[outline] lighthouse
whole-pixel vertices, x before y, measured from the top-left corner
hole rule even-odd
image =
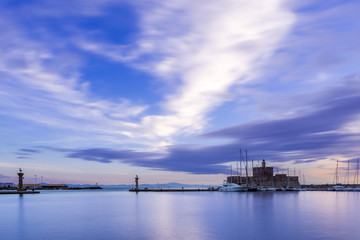
[[[139,178],[137,174],[135,178],[135,182],[136,186],[135,189],[137,192],[139,190],[138,183]]]
[[[21,168],[19,168],[19,173],[16,174],[19,176],[19,184],[18,191],[24,191],[23,186],[23,178],[24,172],[23,174]]]

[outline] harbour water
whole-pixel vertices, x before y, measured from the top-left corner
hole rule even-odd
[[[39,194],[31,195],[0,195],[0,240],[35,240],[50,239],[54,240],[91,239],[293,239],[330,239],[343,240],[358,239],[360,232],[360,192],[257,192],[249,193],[227,192],[146,192],[136,193],[125,191],[105,190],[55,191],[43,191]]]

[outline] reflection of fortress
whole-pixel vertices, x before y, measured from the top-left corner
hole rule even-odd
[[[298,176],[288,176],[285,174],[273,174],[273,167],[266,167],[266,163],[263,159],[261,167],[253,167],[253,176],[246,177],[242,176],[230,176],[226,178],[228,182],[236,183],[240,183],[244,185],[247,185],[255,187],[267,187],[284,188],[289,187],[300,188],[300,184],[299,181]]]

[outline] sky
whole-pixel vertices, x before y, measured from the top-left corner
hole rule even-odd
[[[177,0],[171,1],[149,0],[138,1],[122,0],[77,0],[67,1],[45,0],[2,0],[0,7],[0,182],[16,182],[16,173],[22,167],[26,183],[38,182],[84,184],[133,184],[135,175],[139,175],[141,183],[160,183],[175,182],[197,184],[221,184],[227,175],[236,174],[240,158],[240,149],[248,152],[249,165],[257,167],[262,159],[266,159],[268,166],[275,166],[275,172],[299,175],[302,183],[332,183],[338,160],[343,180],[348,167],[352,180],[356,173],[360,142],[360,37],[359,1],[341,0],[315,1],[311,0],[297,1],[270,0],[258,1],[232,0]]]

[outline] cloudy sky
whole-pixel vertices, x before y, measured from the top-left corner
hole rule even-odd
[[[360,35],[359,2],[338,0],[320,1],[292,1],[272,0],[256,1],[234,0],[179,0],[169,1],[151,0],[137,1],[123,0],[73,1],[39,0],[20,1],[2,0],[0,7],[0,181],[14,181],[19,167],[25,171],[25,182],[33,183],[35,179],[50,183],[75,183],[130,184],[137,173],[143,183],[159,183],[170,182],[218,184],[230,173],[229,165],[235,169],[241,150],[248,149],[248,158],[256,167],[261,159],[265,159],[280,172],[305,175],[306,181],[316,183],[333,181],[336,161],[345,169],[347,160],[351,160],[351,174],[355,173],[355,159],[360,157]]]

